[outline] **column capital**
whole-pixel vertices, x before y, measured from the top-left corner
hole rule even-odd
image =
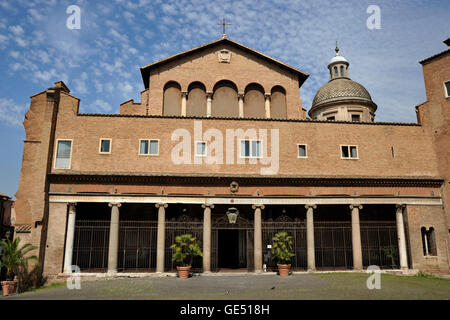
[[[263,210],[265,209],[265,205],[261,204],[254,204],[253,206],[252,204],[252,209],[254,210],[259,209]]]
[[[317,207],[317,205],[313,204],[306,204],[305,207],[306,209],[313,208],[311,209],[316,209]]]
[[[122,204],[120,203],[112,203],[112,202],[108,204],[109,207],[113,207],[114,206],[120,208]]]
[[[406,205],[404,204],[396,204],[396,210],[399,211],[397,210],[402,210],[402,212],[405,207],[406,209]]]
[[[155,206],[157,208],[164,207],[162,208],[167,208],[168,206],[168,204],[166,203],[156,203]]]
[[[214,204],[202,204],[202,208],[204,209],[208,208],[213,209],[214,208]]]
[[[348,206],[351,208],[349,209],[354,210],[352,209],[356,208],[360,210],[364,209],[363,208],[363,206],[358,204],[352,204]]]
[[[181,94],[182,97],[187,97],[188,95],[188,91],[182,91]]]
[[[67,203],[69,209],[69,213],[76,213],[76,209],[77,203],[75,202],[71,202]]]
[[[245,94],[243,93],[238,93],[238,99],[242,99],[243,101]]]
[[[264,97],[265,95],[265,99],[271,99],[271,93],[265,93]]]
[[[206,94],[207,99],[212,99],[213,93],[212,91],[207,91]]]

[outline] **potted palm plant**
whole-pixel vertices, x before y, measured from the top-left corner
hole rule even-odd
[[[274,259],[278,262],[277,264],[280,276],[288,276],[290,271],[291,266],[290,262],[292,257],[296,255],[293,252],[293,245],[292,236],[288,235],[288,233],[283,231],[284,232],[278,232],[273,238],[272,254]]]
[[[194,257],[199,256],[203,256],[199,243],[195,237],[190,234],[185,234],[176,237],[174,244],[170,247],[173,251],[172,261],[176,262],[180,266],[177,266],[177,270],[179,278],[184,279],[188,278]]]
[[[1,282],[2,289],[5,296],[15,292],[18,287],[20,292],[20,280],[22,273],[28,271],[28,261],[34,261],[37,267],[39,263],[37,256],[25,256],[31,251],[37,249],[36,247],[28,243],[19,248],[21,238],[17,238],[13,240],[0,241],[0,247],[3,247],[3,253],[2,260],[0,263],[0,267],[4,267],[7,269],[6,280]]]

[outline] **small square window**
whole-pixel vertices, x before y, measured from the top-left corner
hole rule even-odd
[[[108,154],[111,153],[111,139],[101,139],[100,142],[100,153]]]
[[[205,157],[206,155],[206,142],[198,141],[200,142],[196,142],[196,156],[199,157]]]
[[[357,146],[341,146],[341,158],[344,159],[358,159],[358,157]]]
[[[450,81],[446,81],[448,82],[445,82],[445,89],[446,97],[450,97]]]
[[[59,140],[57,143],[56,159],[55,164],[55,168],[58,169],[69,169],[70,167],[71,155],[71,149],[72,141],[68,140]]]
[[[159,140],[140,140],[139,155],[150,155],[155,156],[159,155]]]
[[[307,156],[307,150],[306,145],[298,145],[298,158],[306,158]]]
[[[352,122],[360,122],[361,117],[359,116],[361,115],[356,114],[352,114]]]
[[[328,122],[329,121],[335,121],[335,116],[331,116],[326,118]]]
[[[241,148],[240,152],[241,158],[262,158],[261,153],[262,155],[261,148],[261,141],[255,140],[241,140]]]

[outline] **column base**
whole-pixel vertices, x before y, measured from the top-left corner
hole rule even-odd
[[[113,276],[117,275],[118,271],[117,273],[117,270],[108,270],[107,273],[108,276]]]
[[[204,271],[201,273],[206,274],[210,274],[213,272],[209,271]]]
[[[309,268],[308,267],[307,272],[316,272],[317,271],[316,268]]]

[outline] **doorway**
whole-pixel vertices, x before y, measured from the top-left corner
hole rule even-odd
[[[232,229],[218,229],[218,267],[221,269],[239,269],[247,267],[247,259],[246,255],[247,251],[246,238],[246,230]]]

